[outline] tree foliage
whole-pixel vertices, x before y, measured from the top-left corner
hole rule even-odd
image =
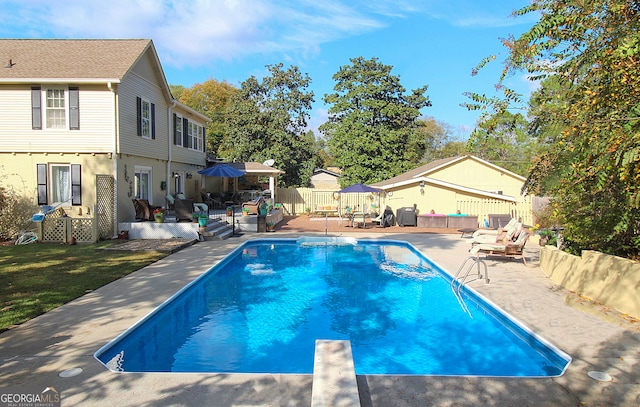
[[[230,103],[232,96],[237,92],[237,88],[227,82],[211,79],[202,83],[198,83],[187,89],[181,86],[171,85],[172,92],[176,92],[179,96],[174,95],[182,103],[208,116],[212,120],[207,124],[206,131],[206,151],[214,157],[218,156],[218,150],[223,138],[227,131],[226,127],[225,118],[226,111]]]
[[[482,119],[471,134],[467,143],[467,150],[474,155],[521,175],[526,175],[530,166],[530,159],[531,151],[534,147],[532,142],[527,132],[528,122],[522,114],[518,113],[514,114],[506,110]]]
[[[517,38],[508,38],[503,41],[509,52],[502,78],[516,71],[526,70],[531,78],[542,81],[540,90],[535,93],[531,101],[534,134],[548,145],[535,160],[524,188],[525,192],[551,195],[559,220],[564,224],[566,237],[578,248],[589,248],[620,255],[636,256],[640,247],[640,37],[640,2],[628,0],[597,0],[583,1],[533,0],[530,5],[515,13],[521,15],[536,13],[541,17],[532,28]]]
[[[274,159],[276,168],[285,171],[278,179],[281,186],[296,186],[307,185],[318,160],[314,154],[314,145],[313,134],[309,135],[305,131],[314,93],[308,90],[311,81],[307,74],[303,75],[295,65],[285,70],[282,64],[266,66],[270,74],[259,80],[253,76],[243,82],[239,90],[232,97],[226,113],[227,132],[223,140],[219,153],[222,158],[233,160],[262,162],[268,159]]]
[[[392,66],[382,64],[377,58],[367,59],[358,57],[350,59],[351,64],[342,67],[333,75],[335,92],[324,96],[325,103],[329,104],[329,120],[319,128],[326,137],[330,153],[334,157],[336,165],[342,169],[341,184],[346,185],[359,182],[370,183],[389,178],[413,168],[424,155],[425,139],[418,129],[416,121],[420,114],[420,109],[431,105],[426,95],[427,86],[416,89],[406,94],[399,77],[391,74]]]
[[[452,126],[444,122],[439,121],[432,117],[424,117],[416,121],[417,129],[422,135],[425,141],[424,153],[421,161],[427,163],[439,159],[464,155],[468,153],[466,143],[453,135],[453,131]]]

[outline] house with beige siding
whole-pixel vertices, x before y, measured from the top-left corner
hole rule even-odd
[[[0,176],[3,186],[12,188],[39,206],[46,205],[62,208],[70,217],[95,216],[101,226],[100,237],[107,238],[117,233],[116,225],[120,222],[133,220],[135,216],[132,198],[146,198],[153,205],[166,205],[165,197],[168,193],[181,192],[189,197],[198,198],[201,184],[197,171],[205,166],[205,126],[208,120],[206,116],[176,101],[172,96],[152,40],[146,39],[116,40],[58,40],[0,39]]]
[[[532,224],[532,196],[521,196],[521,190],[526,178],[472,155],[467,155],[437,160],[387,180],[371,185],[384,191],[383,205],[390,207],[395,213],[397,209],[415,207],[419,214],[464,214],[478,217],[478,226],[483,226],[485,219],[489,221],[489,215],[502,214],[521,219],[526,224]]]

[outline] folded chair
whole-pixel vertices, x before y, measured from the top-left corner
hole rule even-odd
[[[506,239],[500,243],[483,243],[473,246],[470,250],[471,254],[477,257],[481,254],[485,254],[485,257],[492,256],[498,256],[510,258],[521,258],[526,265],[525,255],[523,257],[523,251],[526,243],[529,237],[528,231],[521,228],[515,240]]]
[[[481,231],[476,231],[468,241],[473,245],[481,244],[486,243],[499,243],[506,238],[511,241],[515,240],[522,229],[522,223],[513,221],[506,225],[504,229],[500,229],[493,231],[489,231],[494,233],[483,233],[477,234]]]

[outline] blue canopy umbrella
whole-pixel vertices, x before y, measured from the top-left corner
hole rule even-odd
[[[244,175],[246,172],[242,170],[237,169],[230,165],[223,163],[219,163],[203,169],[198,171],[198,173],[203,175],[210,176],[228,178],[237,178]],[[234,181],[233,193],[235,196],[236,190],[236,186]]]
[[[198,171],[198,173],[208,176],[213,176],[230,178],[234,178],[239,177],[245,174],[245,171],[240,170],[233,167],[227,164],[222,163],[220,164],[216,164]]]
[[[338,191],[340,195],[344,193],[381,193],[382,191],[373,187],[361,183],[357,183],[350,186],[344,188]]]
[[[340,193],[379,193],[382,191],[380,190],[372,187],[361,183],[357,183],[347,187],[337,192]]]
[[[198,171],[198,173],[208,176],[222,177],[227,178],[236,178],[241,176],[245,174],[246,172],[224,163],[220,163],[203,169]],[[235,235],[235,209],[232,213],[232,234]],[[236,191],[236,186],[234,183],[234,195]]]

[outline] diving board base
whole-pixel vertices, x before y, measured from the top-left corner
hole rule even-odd
[[[347,407],[360,406],[360,402],[350,341],[346,340],[316,340],[311,407]]]

